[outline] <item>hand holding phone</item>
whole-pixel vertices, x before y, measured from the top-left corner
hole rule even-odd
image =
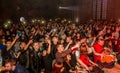
[[[22,34],[22,32],[20,31],[16,33],[18,34],[17,35],[20,37]]]

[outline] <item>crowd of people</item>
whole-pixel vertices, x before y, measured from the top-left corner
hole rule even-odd
[[[119,73],[120,71],[120,27],[119,23],[115,22],[100,21],[96,21],[88,23],[81,24],[75,23],[69,23],[65,22],[65,23],[58,22],[53,20],[54,21],[47,21],[43,24],[39,23],[35,24],[36,23],[29,23],[26,25],[21,25],[20,23],[11,25],[13,26],[7,29],[5,28],[0,28],[0,53],[2,57],[2,64],[0,68],[0,70],[4,73],[55,73],[104,73],[109,69],[115,68],[118,69],[116,73]]]

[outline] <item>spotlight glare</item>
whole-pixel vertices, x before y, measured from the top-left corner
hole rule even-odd
[[[70,19],[68,22],[69,23],[71,23]]]
[[[75,22],[79,23],[77,22],[79,22],[79,18],[77,17],[76,16]]]
[[[9,19],[5,21],[4,24],[3,24],[5,29],[10,28],[12,25],[12,21]]]
[[[45,20],[41,20],[41,24],[45,24],[47,22]]]
[[[20,22],[24,22],[25,20],[25,18],[24,17],[20,17]]]
[[[59,10],[60,9],[63,7],[59,6]]]
[[[52,21],[52,19],[48,20],[51,21]]]
[[[91,20],[90,18],[90,22],[93,22],[92,18]]]

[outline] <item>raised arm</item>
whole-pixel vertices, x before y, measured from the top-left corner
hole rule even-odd
[[[72,42],[73,41],[70,41],[67,46],[66,46],[64,50],[67,50]]]
[[[29,46],[33,41],[34,40],[29,40],[29,41],[25,47],[24,50],[28,50],[27,49]]]
[[[19,58],[19,57],[21,53],[22,52],[17,52],[19,53],[14,53],[15,58]]]
[[[50,54],[51,50],[51,40],[49,38],[47,41],[49,45],[48,46],[47,53]]]
[[[96,39],[96,37],[94,37],[92,42],[91,45],[91,46],[95,43]]]
[[[15,38],[16,39],[14,39],[9,47],[7,47],[7,50],[11,49],[11,48],[16,42],[19,37],[18,36],[17,34]]]
[[[62,57],[66,56],[67,54],[71,53],[71,51],[77,48],[79,48],[79,45],[77,44],[71,48],[66,50],[62,53]]]
[[[64,29],[59,32],[59,35],[65,34],[64,33],[66,30],[66,26]]]

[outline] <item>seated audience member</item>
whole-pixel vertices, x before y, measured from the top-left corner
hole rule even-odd
[[[93,55],[94,59],[95,64],[96,63],[100,61],[102,54],[102,53],[104,50],[104,42],[105,42],[103,37],[101,36],[99,36],[98,39],[97,44],[96,42],[93,46],[93,50],[94,56]]]
[[[99,68],[97,64],[91,61],[88,55],[88,53],[87,48],[85,44],[81,44],[80,51],[80,58],[79,58],[88,68],[91,73],[104,73],[104,71]]]

